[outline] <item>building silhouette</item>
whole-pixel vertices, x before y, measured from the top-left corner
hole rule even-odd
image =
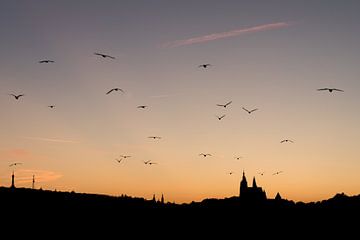
[[[32,189],[35,189],[35,175],[33,175],[32,184]]]
[[[245,176],[245,174],[243,171],[242,181],[241,179],[240,186],[240,191],[239,196],[241,200],[252,202],[264,201],[267,199],[266,194],[266,193],[262,188],[257,186],[255,176],[253,179],[252,187],[249,187]]]

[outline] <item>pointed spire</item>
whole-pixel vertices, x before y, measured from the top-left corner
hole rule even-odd
[[[153,198],[152,201],[155,202],[156,202],[155,194],[153,194]]]
[[[164,197],[162,193],[161,199],[161,203],[164,204]]]
[[[254,176],[253,181],[252,187],[254,188],[257,188],[256,180]]]
[[[35,189],[35,175],[33,175],[32,184],[32,189]]]
[[[248,184],[247,186],[247,181],[245,176],[245,172],[243,170],[243,176],[241,181],[240,182],[240,189],[239,196],[240,196],[245,193],[246,190],[247,192]]]

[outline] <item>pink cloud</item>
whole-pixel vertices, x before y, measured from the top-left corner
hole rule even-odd
[[[225,38],[234,37],[242,34],[259,32],[264,31],[283,28],[290,26],[292,24],[285,22],[280,22],[276,23],[272,23],[268,24],[260,25],[253,27],[238,29],[230,31],[219,33],[215,33],[207,35],[192,38],[170,42],[163,45],[163,47],[167,48],[170,47],[170,48],[188,45],[207,42]]]
[[[3,158],[19,159],[28,158],[33,156],[33,154],[29,151],[25,149],[20,149],[14,149],[4,150],[0,152],[0,156],[5,157]]]
[[[21,169],[20,169],[16,171],[15,172],[15,179],[16,183],[22,184],[25,183],[31,183],[33,178],[33,175],[35,175],[35,183],[46,182],[52,181],[62,177],[62,174],[57,173],[52,171],[44,170]]]

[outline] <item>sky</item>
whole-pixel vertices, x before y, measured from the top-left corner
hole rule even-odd
[[[197,1],[109,1],[54,1],[5,0],[0,2],[0,28],[2,32],[0,42],[0,186],[10,186],[11,174],[15,170],[17,187],[31,187],[32,176],[35,175],[37,188],[70,191],[151,198],[163,194],[166,201],[181,203],[201,200],[207,198],[224,198],[238,195],[241,177],[244,170],[250,184],[254,175],[258,185],[264,188],[269,198],[274,198],[278,191],[283,198],[306,202],[327,199],[340,192],[351,195],[360,194],[359,128],[360,50],[360,18],[358,1],[230,1],[201,0]],[[316,91],[320,88],[339,88],[345,92]],[[124,92],[106,94],[111,88],[122,88]],[[95,52],[111,55],[116,59],[98,57]],[[17,100],[9,94],[25,94]],[[121,154],[131,156],[118,163]],[[54,63],[38,63],[45,59],[54,60]],[[199,153],[211,153],[210,157],[201,157]],[[258,110],[248,114],[243,108]],[[216,105],[231,102],[226,108]],[[279,143],[284,139],[290,139],[294,142]],[[140,105],[148,105],[144,110],[136,107]],[[212,66],[205,68],[198,67],[208,63]],[[8,167],[15,162],[23,163],[16,166]],[[227,115],[219,121],[216,116]],[[157,164],[143,164],[149,160]],[[149,136],[161,136],[150,140]]]

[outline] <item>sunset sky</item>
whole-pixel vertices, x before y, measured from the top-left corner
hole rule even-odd
[[[154,193],[159,198],[163,192],[166,201],[182,203],[211,198],[231,197],[239,194],[239,183],[244,169],[250,184],[254,175],[271,199],[278,191],[283,198],[306,202],[326,199],[341,191],[352,196],[360,193],[360,107],[360,26],[360,1],[257,1],[173,0],[85,1],[37,1],[14,0],[0,2],[0,111],[0,186],[10,186],[11,172],[15,170],[17,187],[31,187],[32,174],[37,178],[36,188],[116,195],[124,194],[150,199]],[[324,87],[344,89],[344,92],[316,91]],[[117,59],[104,58],[94,55],[95,52],[112,55]],[[121,155],[132,155],[119,164],[116,160]],[[105,93],[116,86],[125,92]],[[258,109],[250,115],[241,108]],[[8,94],[25,94],[17,100]],[[148,160],[158,163],[150,166],[142,163]],[[46,58],[56,63],[37,63]],[[279,143],[284,139],[292,139],[294,143]],[[8,165],[15,162],[24,163],[13,168]],[[216,106],[232,101],[227,108]],[[211,153],[210,157],[201,157],[199,153]],[[147,109],[138,109],[138,105],[148,105]],[[207,68],[197,67],[207,63],[212,65]],[[215,116],[227,115],[220,121]],[[158,135],[162,139],[149,139]],[[47,105],[56,105],[53,110]],[[244,157],[237,161],[236,156]]]

